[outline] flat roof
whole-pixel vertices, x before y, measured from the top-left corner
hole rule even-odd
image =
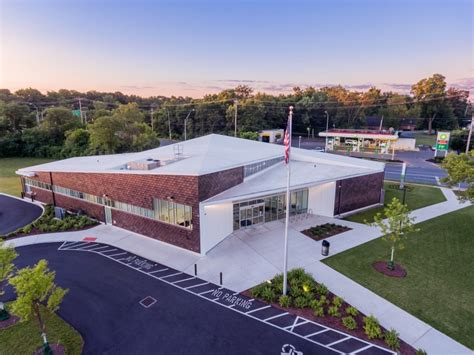
[[[229,169],[261,161],[284,156],[284,146],[215,134],[205,136],[137,153],[131,153],[77,157],[19,169],[16,174],[25,175],[35,172],[65,172],[88,173],[117,173],[140,174],[175,175],[201,175]],[[310,161],[355,168],[364,168],[376,170],[383,170],[383,164],[375,162],[323,153],[296,148],[292,148],[292,160]],[[149,159],[160,160],[161,166],[150,170],[130,170],[126,168],[127,163],[146,160]]]

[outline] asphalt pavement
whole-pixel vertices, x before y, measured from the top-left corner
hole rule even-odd
[[[12,197],[6,195],[0,194],[0,235],[5,235],[18,229],[30,223],[42,215],[42,208],[37,205]]]
[[[18,267],[32,265],[42,258],[48,259],[51,270],[56,270],[56,283],[69,290],[58,313],[82,334],[85,342],[84,353],[89,354],[255,354],[338,354],[356,351],[360,354],[390,354],[390,352],[341,332],[287,313],[195,277],[139,257],[126,251],[102,244],[91,242],[67,242],[61,243],[40,244],[16,248],[20,256],[16,261]],[[12,290],[8,288],[3,300],[13,300]]]

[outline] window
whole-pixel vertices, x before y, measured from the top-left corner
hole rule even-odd
[[[181,226],[192,229],[192,207],[172,201],[163,200],[154,198],[154,204],[153,202],[155,219],[157,219],[164,222]]]

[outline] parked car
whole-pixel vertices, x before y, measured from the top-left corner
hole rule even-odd
[[[325,152],[325,148],[319,147],[317,147],[313,149],[316,151],[319,152]]]

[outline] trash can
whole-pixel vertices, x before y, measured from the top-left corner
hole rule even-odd
[[[330,244],[327,240],[323,240],[322,242],[322,246],[321,253],[323,256],[328,256],[329,254],[329,250]]]

